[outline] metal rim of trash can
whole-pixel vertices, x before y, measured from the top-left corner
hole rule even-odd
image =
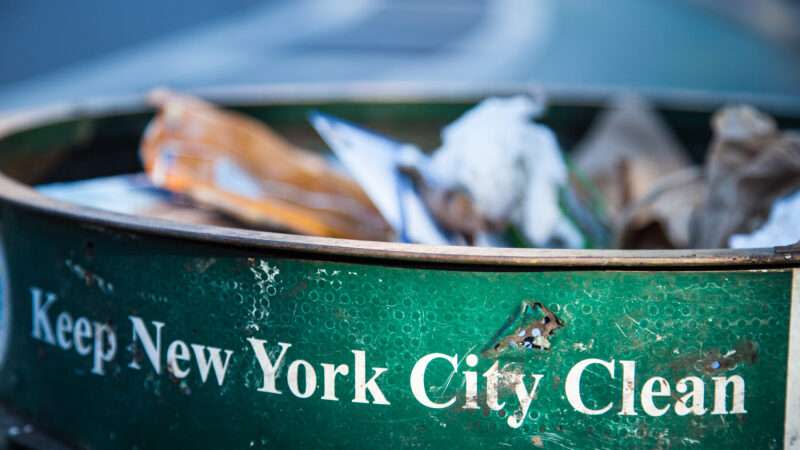
[[[759,267],[792,266],[800,256],[800,250],[796,245],[772,248],[740,249],[636,250],[599,249],[595,250],[467,247],[463,246],[440,246],[340,239],[183,223],[105,211],[54,200],[0,172],[0,201],[18,207],[83,223],[147,235],[190,240],[316,257],[422,265],[467,265],[477,267],[508,268],[537,267],[604,268],[669,267]],[[507,85],[500,88],[458,87],[391,85],[383,84],[379,86],[357,85],[310,87],[285,86],[274,88],[224,88],[210,89],[197,93],[226,104],[252,105],[329,100],[357,102],[383,100],[459,99],[533,91],[530,85]],[[97,118],[114,114],[150,111],[140,97],[55,106],[15,113],[0,119],[0,141],[19,132],[75,118]],[[730,99],[704,94],[662,93],[651,95],[684,104],[703,103],[711,99],[723,104]],[[568,90],[557,93],[575,99],[608,99],[608,91],[587,90]],[[780,109],[796,109],[781,99],[766,97],[753,97],[761,104],[768,103]]]

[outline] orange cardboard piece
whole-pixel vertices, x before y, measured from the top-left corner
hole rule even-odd
[[[391,240],[390,228],[361,188],[350,178],[334,168],[322,157],[294,146],[263,124],[239,114],[223,110],[199,99],[161,90],[151,94],[150,100],[159,110],[147,129],[140,146],[140,155],[146,172],[155,185],[177,193],[185,194],[199,204],[212,207],[255,227],[281,229],[303,234],[354,239]]]

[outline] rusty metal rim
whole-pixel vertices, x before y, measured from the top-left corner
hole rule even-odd
[[[41,195],[35,190],[0,173],[0,201],[45,214],[68,219],[80,223],[127,232],[266,250],[349,259],[407,263],[512,267],[629,268],[671,267],[678,268],[735,266],[745,268],[795,266],[800,254],[794,247],[785,248],[676,250],[587,250],[488,248],[456,246],[436,246],[353,240],[305,236],[213,226],[189,224],[117,213],[60,202]],[[260,104],[321,100],[355,101],[368,99],[372,101],[461,100],[499,93],[518,92],[531,89],[530,85],[507,85],[499,88],[483,89],[472,86],[459,89],[451,86],[446,90],[402,84],[400,89],[392,89],[391,85],[350,85],[339,86],[326,85],[323,89],[284,87],[217,88],[198,92],[223,103]],[[146,110],[141,97],[82,103],[78,105],[62,105],[14,114],[0,119],[0,139],[22,131],[79,117],[90,118]],[[727,99],[702,94],[668,93],[663,96],[682,105],[696,105],[709,102],[724,103]],[[570,98],[575,101],[609,98],[609,91],[582,91],[578,96],[571,90],[562,91],[548,87],[547,91],[559,98]],[[778,109],[798,110],[795,104],[763,96],[758,104],[768,104]]]

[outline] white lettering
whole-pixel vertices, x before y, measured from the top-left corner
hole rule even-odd
[[[743,378],[738,375],[733,375],[729,377],[712,377],[714,384],[714,405],[711,414],[742,414],[746,413],[744,404],[745,398],[745,383]],[[727,406],[727,386],[733,383],[733,401],[732,409],[728,413]]]
[[[311,364],[304,360],[295,360],[289,365],[288,370],[287,377],[289,389],[292,393],[294,395],[299,398],[308,398],[312,396],[316,389],[316,374]],[[302,367],[305,375],[304,386],[303,391],[299,388],[298,371],[300,367]]]
[[[614,379],[614,360],[608,362],[600,359],[590,358],[581,361],[571,368],[567,375],[565,383],[565,390],[568,401],[575,410],[582,413],[590,415],[598,415],[603,414],[610,410],[614,403],[608,403],[605,407],[598,409],[590,409],[583,403],[580,386],[582,374],[588,366],[596,364],[605,368],[608,372],[611,378]]]
[[[254,352],[263,374],[263,385],[257,391],[275,394],[282,393],[276,387],[276,382],[277,370],[281,365],[287,350],[291,347],[291,344],[279,342],[280,351],[274,363],[270,359],[264,347],[266,341],[254,338],[247,338]]]
[[[458,364],[457,355],[450,356],[442,353],[431,353],[420,358],[412,369],[410,377],[410,384],[412,393],[419,403],[429,408],[436,409],[446,408],[452,405],[456,400],[455,395],[443,403],[439,403],[432,401],[428,395],[425,382],[425,374],[428,366],[433,360],[442,359],[449,362],[455,373]]]
[[[620,360],[620,364],[622,365],[622,396],[621,407],[619,415],[637,415],[634,405],[635,395],[635,377],[636,365],[635,361]]]
[[[535,380],[532,387],[529,392],[525,387],[523,377],[521,374],[515,374],[514,379],[515,393],[519,402],[520,408],[520,414],[510,415],[507,420],[507,423],[510,427],[515,429],[520,427],[524,421],[533,399],[536,397],[536,393],[538,389],[539,383],[543,376],[542,374],[531,374],[531,377]]]
[[[495,411],[499,411],[505,407],[505,402],[501,403],[498,402],[498,394],[499,370],[498,372],[499,362],[495,361],[493,365],[482,375],[486,380],[486,401],[489,408]]]
[[[676,392],[686,395],[681,396],[674,406],[674,410],[677,415],[682,416],[689,414],[698,415],[703,415],[708,411],[704,406],[705,384],[701,379],[695,376],[689,376],[678,381],[675,388]],[[692,390],[687,394],[689,381],[692,385]],[[687,406],[690,400],[691,400],[691,406]]]
[[[464,371],[465,385],[466,386],[465,393],[465,404],[463,405],[463,409],[480,409],[478,402],[478,391],[477,372],[473,371]],[[471,354],[466,357],[466,363],[468,367],[475,367],[478,362],[478,356]]]
[[[188,367],[184,369],[180,365],[178,361],[189,361],[191,358],[188,345],[184,342],[180,340],[174,340],[169,346],[167,350],[167,369],[176,379],[182,379],[189,375],[191,369]]]
[[[152,321],[156,329],[156,343],[154,344],[145,324],[140,317],[133,316],[128,316],[133,325],[133,331],[132,342],[135,347],[137,339],[141,342],[146,355],[152,366],[157,374],[161,374],[161,364],[160,360],[161,350],[161,329],[166,325],[162,322]],[[135,353],[129,367],[138,370],[141,368],[137,360],[138,354]],[[76,334],[77,332],[77,321],[76,323]]]
[[[56,335],[59,346],[65,350],[69,350],[72,346],[72,342],[68,334],[72,332],[73,326],[73,320],[69,313],[65,311],[58,315],[56,322]]]
[[[117,348],[117,342],[116,335],[109,325],[94,322],[94,338],[93,361],[93,367],[91,373],[99,375],[104,375],[104,363],[109,362],[114,358]],[[78,349],[77,332],[76,334],[76,349]]]
[[[338,401],[335,391],[336,381],[336,376],[339,375],[347,376],[349,373],[349,367],[345,364],[336,365],[325,363],[321,363],[324,375],[324,390],[322,398],[324,400]]]
[[[214,372],[218,385],[222,385],[231,356],[234,351],[228,350],[224,350],[225,354],[225,360],[223,364],[220,355],[221,349],[214,347],[195,344],[191,344],[196,359],[202,382],[205,383],[208,377],[209,369],[213,366]],[[209,358],[206,360],[206,350],[208,350]]]
[[[389,369],[385,368],[373,368],[374,375],[366,382],[365,351],[354,350],[351,352],[355,355],[354,366],[355,392],[353,402],[358,403],[369,403],[366,397],[366,393],[368,390],[374,399],[373,404],[386,405],[390,404],[386,399],[376,382],[377,378]]]
[[[84,317],[79,317],[74,324],[74,333],[73,338],[76,351],[81,355],[87,355],[92,352],[92,347],[85,339],[91,338],[92,332],[92,326],[88,319]]]
[[[652,377],[645,382],[642,388],[641,399],[642,407],[646,414],[653,416],[662,416],[669,410],[670,406],[669,404],[660,408],[656,406],[652,399],[655,397],[665,397],[670,396],[671,393],[669,384],[666,379],[659,377]]]
[[[47,293],[46,298],[46,302],[42,304],[43,291],[38,288],[31,288],[32,300],[32,337],[39,340],[55,345],[52,328],[47,314],[48,310],[56,300],[56,296],[51,293]]]

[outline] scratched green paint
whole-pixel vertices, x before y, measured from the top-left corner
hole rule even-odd
[[[258,251],[124,234],[5,208],[2,216],[12,300],[10,349],[0,375],[0,398],[30,417],[37,425],[72,444],[87,448],[358,448],[531,447],[537,438],[547,448],[782,448],[791,273],[787,271],[501,271],[400,267],[294,259]],[[505,422],[518,406],[512,395],[503,411],[424,408],[412,395],[408,380],[413,363],[429,352],[464,355],[479,351],[525,299],[537,300],[555,312],[565,325],[551,338],[552,350],[514,351],[500,355],[501,365],[546,375],[522,427],[513,430]],[[755,362],[741,362],[723,375],[740,374],[747,382],[745,415],[645,416],[620,416],[617,407],[605,415],[591,416],[574,411],[565,398],[563,382],[568,369],[583,358],[636,360],[639,387],[646,377],[663,376],[673,383],[682,376],[696,374],[705,381],[708,401],[712,374],[703,370],[709,356],[751,343],[757,347]],[[354,404],[352,382],[337,388],[338,402],[320,400],[318,391],[311,399],[298,399],[287,393],[276,395],[258,392],[261,373],[245,337],[293,343],[286,358],[302,358],[317,366],[321,362],[353,364],[353,348],[366,351],[367,367],[387,367],[379,383],[391,405]],[[178,338],[235,350],[223,387],[190,376],[182,383],[153,371],[129,369],[130,314],[164,323],[164,343]],[[91,375],[87,358],[31,339],[31,286],[55,293],[59,299],[53,308],[111,323],[120,339],[120,350],[104,376]],[[583,380],[584,398],[591,407],[619,401],[622,386],[596,369]],[[433,364],[427,374],[428,384],[448,387],[432,394],[433,399],[455,397],[463,404],[463,377],[445,383],[451,371],[446,364]],[[70,265],[84,268],[114,287],[110,293],[76,274]],[[482,357],[477,368],[481,374],[494,360]]]

